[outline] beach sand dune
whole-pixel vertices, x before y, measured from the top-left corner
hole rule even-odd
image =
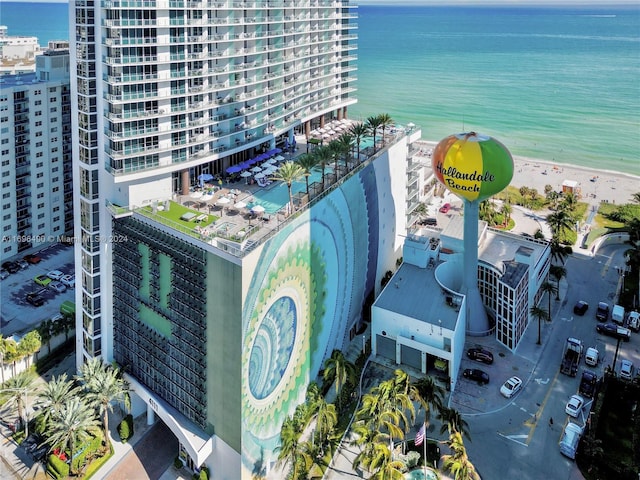
[[[536,189],[540,194],[544,195],[545,185],[551,185],[554,191],[562,192],[562,184],[566,181],[576,182],[581,194],[581,200],[593,204],[598,204],[602,201],[617,204],[623,204],[632,202],[632,194],[640,192],[640,177],[615,171],[599,170],[574,165],[560,164],[543,160],[525,157],[514,156],[514,174],[510,185],[517,187],[525,186]],[[433,149],[438,142],[420,140],[418,144],[429,150]]]

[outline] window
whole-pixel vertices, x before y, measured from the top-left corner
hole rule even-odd
[[[44,187],[44,183],[38,183],[37,185],[37,189],[38,187],[39,189]]]
[[[34,105],[38,106],[41,105],[42,101],[41,103],[41,100],[36,100],[34,103]]]
[[[36,127],[41,126],[42,126],[42,121],[36,121],[35,124]]]
[[[42,168],[43,166],[43,162],[40,162],[36,163],[36,168]]]
[[[45,215],[46,214],[42,213],[38,215],[37,218],[39,219],[43,219]]]
[[[41,140],[40,142],[36,142],[35,147],[38,148],[38,147],[42,147],[43,143]]]
[[[43,203],[39,203],[37,206],[38,209],[44,208],[45,204]]]
[[[41,131],[39,131],[35,133],[35,137],[41,137],[43,134],[43,132]]]

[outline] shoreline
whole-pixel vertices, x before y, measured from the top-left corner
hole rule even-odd
[[[544,195],[544,185],[550,185],[557,191],[562,191],[562,183],[567,180],[576,182],[581,191],[581,201],[598,204],[603,201],[614,204],[632,203],[632,194],[640,192],[640,176],[623,172],[608,170],[603,170],[571,164],[564,164],[547,160],[513,155],[514,167],[513,177],[509,185],[518,187],[525,186],[536,189],[540,195]],[[439,142],[421,139],[416,142],[429,148],[434,148]]]

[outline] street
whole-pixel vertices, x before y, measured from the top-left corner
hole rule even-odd
[[[513,357],[521,360],[502,366],[504,379],[493,376],[496,380],[487,388],[496,390],[509,375],[508,370],[523,359],[533,361],[535,366],[531,374],[514,371],[510,374],[521,375],[525,387],[510,401],[490,412],[465,415],[473,440],[465,443],[469,457],[484,479],[516,478],[520,480],[557,479],[582,479],[574,462],[561,455],[558,446],[562,431],[569,418],[565,411],[566,402],[572,394],[577,393],[582,371],[588,369],[596,372],[601,378],[605,366],[612,364],[617,340],[596,333],[595,307],[600,300],[613,305],[620,279],[617,266],[623,265],[624,245],[605,245],[592,257],[574,254],[566,262],[567,277],[561,283],[561,301],[552,300],[553,322],[543,326],[543,341],[541,346],[535,346],[535,336],[530,334],[531,329],[537,329],[535,322],[531,323],[525,338]],[[564,344],[568,336],[582,340],[585,349],[594,345],[600,352],[600,361],[596,369],[587,366],[582,358],[576,378],[559,373]],[[640,341],[637,334],[632,334],[631,342],[621,342],[616,368],[618,372],[621,359],[630,359],[636,366],[640,366]],[[580,299],[589,303],[589,309],[583,317],[573,315],[573,306]],[[585,410],[573,422],[583,426],[586,422],[592,400],[586,399]],[[546,309],[547,303],[544,299],[539,306]],[[553,417],[553,426],[548,422]]]

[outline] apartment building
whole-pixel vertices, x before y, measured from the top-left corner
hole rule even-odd
[[[212,241],[160,218],[161,209],[175,209],[204,176],[225,176],[227,169],[266,151],[293,145],[296,133],[303,136],[327,123],[346,119],[348,106],[355,103],[356,40],[355,7],[347,0],[262,0],[230,1],[180,0],[109,1],[79,0],[71,3],[74,129],[76,248],[76,278],[83,280],[77,291],[77,364],[95,355],[127,366],[137,408],[146,410],[150,421],[157,414],[171,429],[180,442],[180,457],[193,470],[208,464],[215,478],[250,478],[256,470],[265,471],[274,462],[280,424],[303,398],[307,383],[314,378],[328,350],[341,347],[358,321],[365,295],[374,288],[378,259],[377,237],[361,236],[371,254],[362,257],[364,264],[340,278],[350,282],[359,276],[353,295],[346,300],[323,275],[337,275],[336,253],[348,250],[345,245],[315,262],[319,250],[314,239],[322,214],[319,208],[285,230],[294,237],[278,233],[256,241],[248,228],[241,243],[217,233]],[[293,257],[283,246],[293,241],[310,263],[295,275],[301,281],[283,290],[264,283],[279,260],[295,269]],[[373,164],[348,183],[377,218],[374,190],[381,188]],[[314,318],[308,307],[321,301],[314,296],[319,280],[328,291]],[[334,221],[345,215],[331,206]],[[397,156],[407,149],[399,139]],[[320,265],[330,269],[320,277]],[[334,200],[342,197],[338,188]]]
[[[71,93],[69,79],[70,62],[68,44],[55,44],[36,57],[36,71],[32,73],[1,76],[0,83],[0,167],[2,201],[2,216],[0,223],[2,234],[2,258],[8,258],[73,232],[73,192],[71,134]]]

